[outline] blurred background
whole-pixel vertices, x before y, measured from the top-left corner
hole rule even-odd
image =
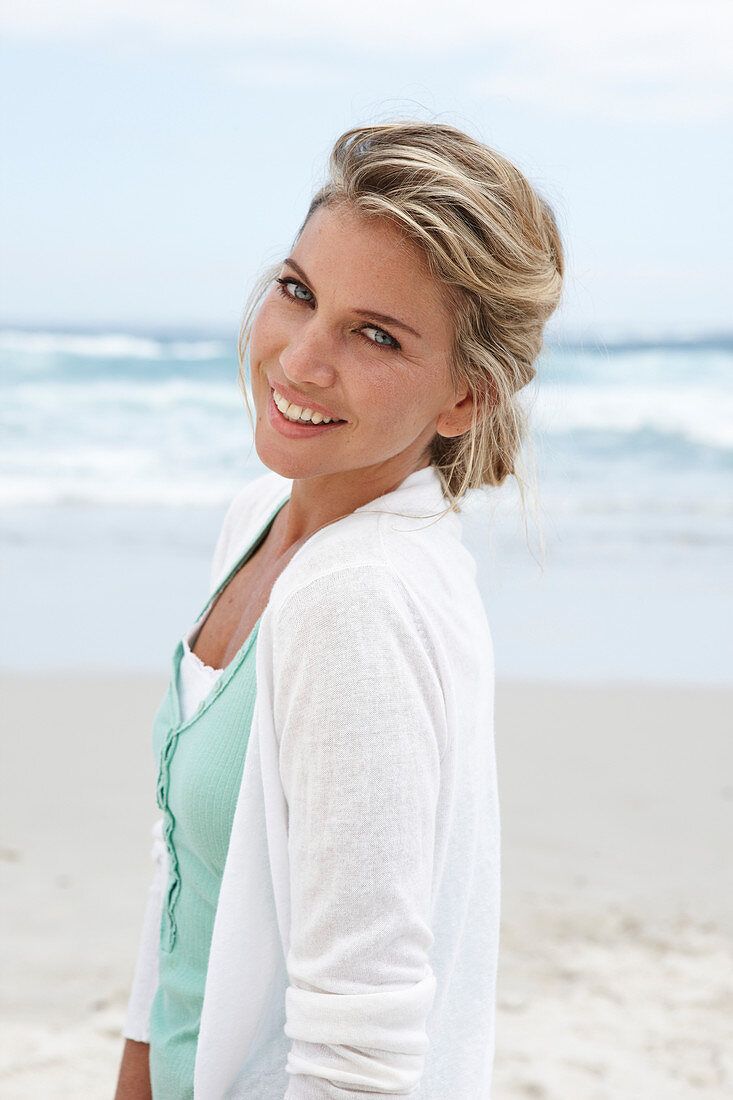
[[[622,1],[602,11],[572,0],[520,0],[499,11],[468,3],[296,3],[28,0],[6,4],[2,13],[2,269],[0,273],[0,521],[4,786],[0,870],[6,890],[6,1049],[0,1062],[3,1096],[110,1096],[147,879],[148,822],[155,818],[150,727],[177,641],[205,604],[213,548],[225,510],[240,485],[262,474],[237,377],[236,338],[244,302],[258,272],[287,253],[339,133],[354,125],[408,117],[449,122],[493,146],[516,163],[554,208],[567,251],[567,283],[527,401],[538,487],[526,530],[515,485],[471,496],[461,515],[494,639],[504,840],[505,919],[495,1097],[724,1097],[733,1087],[729,844],[733,813],[730,735],[733,512],[733,329],[730,125],[733,108],[733,9],[725,2]]]

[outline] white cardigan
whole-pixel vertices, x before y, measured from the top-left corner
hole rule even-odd
[[[434,520],[448,506],[433,466],[411,473],[399,487],[318,531],[299,549],[277,579],[260,624],[256,657],[257,698],[213,932],[195,1066],[194,1100],[343,1100],[399,1096],[431,1100],[489,1100],[492,1070],[500,904],[500,831],[493,734],[494,672],[492,641],[475,577],[476,563],[461,541],[462,522],[455,512]],[[228,509],[216,551],[211,586],[213,591],[291,490],[292,482],[270,472],[242,489]],[[158,821],[153,848],[155,866],[124,1035],[149,1042],[149,1013],[157,982],[158,939],[167,865]]]

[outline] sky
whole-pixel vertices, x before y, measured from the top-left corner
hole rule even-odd
[[[253,280],[265,266],[286,255],[313,192],[323,182],[329,149],[340,133],[357,124],[407,117],[449,122],[487,143],[515,162],[554,208],[569,261],[562,303],[550,326],[567,334],[689,334],[732,330],[731,122],[733,118],[733,5],[726,0],[621,0],[601,7],[570,0],[515,0],[502,11],[468,2],[373,0],[367,5],[321,0],[271,0],[266,4],[213,0],[6,0],[0,16],[2,120],[0,323],[4,327],[234,333]]]

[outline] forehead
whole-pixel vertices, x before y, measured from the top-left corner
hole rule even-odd
[[[384,217],[368,216],[348,205],[319,207],[305,225],[292,254],[314,284],[315,293],[338,290],[339,294],[354,300],[349,303],[358,308],[365,307],[392,313],[398,305],[405,311],[422,314],[427,310],[447,315],[447,302],[439,283],[434,279],[422,252],[397,224]]]

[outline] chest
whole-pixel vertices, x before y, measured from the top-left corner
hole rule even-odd
[[[257,632],[256,628],[234,661],[223,674],[216,688],[210,692],[185,722],[177,723],[173,689],[154,726],[153,744],[158,767],[158,802],[171,820],[170,840],[175,850],[175,857],[183,890],[181,898],[187,914],[189,902],[197,909],[196,898],[204,901],[206,907],[214,907],[227,850],[242,777],[257,693],[256,672]]]
[[[198,632],[191,646],[192,650],[206,664],[215,669],[225,668],[235,657],[250,636],[267,606],[273,586],[298,548],[298,544],[293,545],[285,554],[274,556],[265,534],[259,544],[254,546],[220,593]]]
[[[207,665],[213,668],[225,668],[231,661],[250,635],[266,607],[277,573],[260,557],[258,551],[239,568],[217,599],[203,623],[191,647],[194,653]]]

